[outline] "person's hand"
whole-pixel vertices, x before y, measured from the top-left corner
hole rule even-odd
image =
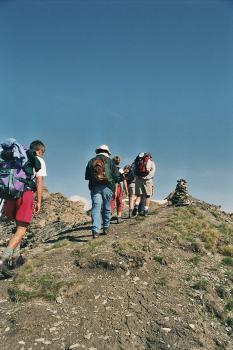
[[[34,203],[33,213],[34,215],[38,214],[41,208],[41,203],[37,202]]]

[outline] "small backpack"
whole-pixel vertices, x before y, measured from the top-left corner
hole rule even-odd
[[[0,145],[0,198],[7,199],[16,199],[21,197],[23,193],[27,190],[31,190],[36,191],[36,186],[33,180],[34,176],[33,168],[37,172],[41,166],[39,160],[36,156],[34,151],[25,149],[25,147],[17,143],[14,139],[11,143],[4,143]]]
[[[135,182],[135,177],[134,173],[132,169],[130,169],[128,173],[125,174],[125,177],[128,185],[130,185],[130,184]]]
[[[92,162],[91,166],[91,170],[92,178],[94,182],[108,182],[108,178],[106,172],[106,157],[102,158],[96,157]]]
[[[147,168],[147,164],[150,159],[151,159],[151,155],[149,153],[145,153],[142,157],[137,156],[135,160],[135,174],[140,177],[144,177],[148,175],[150,171]]]

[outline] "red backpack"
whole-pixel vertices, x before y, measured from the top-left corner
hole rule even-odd
[[[146,153],[142,156],[144,157],[139,157],[139,155],[136,157],[135,162],[135,174],[140,177],[144,177],[148,175],[150,171],[150,170],[147,169],[147,164],[150,159],[151,159],[151,155],[149,153]]]

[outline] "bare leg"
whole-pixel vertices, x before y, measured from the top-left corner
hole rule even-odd
[[[134,204],[136,197],[137,196],[133,195],[129,197],[129,209],[132,209],[133,211],[134,205]]]
[[[8,246],[8,248],[13,249],[15,249],[21,242],[26,233],[26,231],[28,224],[26,223],[21,222],[17,222],[16,225],[16,232],[10,240]]]
[[[146,198],[145,203],[145,207],[149,208],[150,202],[150,197],[148,198]]]
[[[141,199],[141,195],[140,195],[136,197],[135,205],[137,205],[137,207],[140,203]]]

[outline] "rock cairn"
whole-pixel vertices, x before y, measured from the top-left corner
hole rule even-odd
[[[187,185],[187,181],[183,179],[179,179],[178,181],[177,179],[177,184],[174,192],[173,192],[167,197],[169,204],[173,205],[180,206],[190,205],[191,203],[188,192]]]

